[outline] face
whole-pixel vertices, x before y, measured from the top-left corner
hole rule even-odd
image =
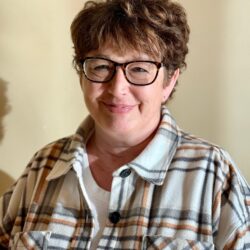
[[[160,111],[162,103],[167,100],[174,87],[176,81],[178,77],[179,71],[176,71],[172,78],[167,80],[166,76],[165,67],[160,68],[156,79],[151,85],[143,86],[136,86],[131,84],[127,81],[121,68],[118,66],[114,78],[107,83],[96,83],[89,81],[83,74],[81,77],[81,84],[86,105],[91,115],[95,122],[96,133],[118,139],[123,140],[144,140],[157,128],[160,120]],[[108,44],[95,51],[92,51],[86,56],[91,57],[100,56],[114,61],[120,63],[138,60],[146,60],[159,61],[149,55],[132,50],[121,51],[113,46]]]

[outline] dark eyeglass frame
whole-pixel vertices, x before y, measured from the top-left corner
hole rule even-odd
[[[117,66],[120,66],[122,70],[127,81],[131,84],[137,86],[146,86],[152,84],[156,79],[158,75],[159,69],[166,65],[162,62],[158,62],[149,60],[139,60],[131,61],[123,63],[119,63],[107,58],[99,57],[87,57],[80,61],[81,65],[81,69],[87,79],[92,82],[97,83],[107,83],[112,80],[116,73]],[[137,63],[138,62],[143,62],[150,63],[154,64],[157,68],[156,74],[154,78],[151,82],[144,84],[138,84],[131,82],[128,78],[126,74],[126,68],[129,64],[133,63]],[[88,77],[85,72],[84,68],[84,64],[87,59],[100,59],[108,61],[114,64],[114,70],[112,74],[109,79],[102,81],[93,80],[89,78]]]

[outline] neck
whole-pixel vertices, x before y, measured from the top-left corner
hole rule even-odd
[[[137,138],[133,140],[128,138],[122,138],[113,137],[102,132],[95,128],[95,132],[92,137],[91,137],[87,146],[88,151],[88,155],[92,157],[92,164],[93,162],[97,163],[100,162],[104,163],[105,171],[112,172],[121,166],[133,160],[137,156],[139,155],[152,139],[155,134],[156,130],[150,131],[147,135],[142,138]]]
[[[140,131],[140,133],[134,133],[130,136],[129,134],[124,135],[124,134],[118,135],[120,134],[112,134],[112,132],[107,134],[97,128],[95,130],[95,142],[97,146],[98,147],[106,151],[112,155],[120,155],[126,154],[126,152],[140,151],[145,148],[145,147],[148,143],[153,137],[155,133],[157,127],[157,123],[156,126],[155,126],[149,130],[144,131]]]

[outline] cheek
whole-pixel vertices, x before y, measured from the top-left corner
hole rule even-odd
[[[92,84],[88,82],[82,81],[81,86],[83,94],[86,100],[87,99],[93,99],[99,96],[103,93],[102,86],[97,84]]]
[[[161,105],[162,101],[163,89],[147,88],[149,89],[146,89],[137,94],[137,99],[140,100],[141,103],[146,105],[145,108],[147,105],[147,109],[149,108],[154,110],[159,108]]]

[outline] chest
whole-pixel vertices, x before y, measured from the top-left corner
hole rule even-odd
[[[184,249],[190,244],[205,247],[210,246],[213,236],[213,223],[211,206],[211,202],[202,193],[204,182],[200,182],[195,183],[187,178],[183,179],[179,175],[179,182],[172,182],[171,174],[164,185],[158,186],[146,181],[139,177],[132,170],[124,169],[113,177],[112,188],[107,216],[103,234],[99,243],[100,249],[152,249],[156,246],[160,249],[174,249],[165,247],[177,245],[177,249]],[[92,211],[89,208],[87,194],[85,188],[79,182],[73,174],[62,181],[52,182],[46,187],[47,199],[32,204],[29,208],[26,214],[21,214],[17,220],[16,233],[13,232],[13,245],[18,244],[24,244],[32,246],[36,246],[36,244],[47,245],[51,247],[55,247],[59,245],[61,249],[77,248],[80,249],[89,249],[94,227]]]

